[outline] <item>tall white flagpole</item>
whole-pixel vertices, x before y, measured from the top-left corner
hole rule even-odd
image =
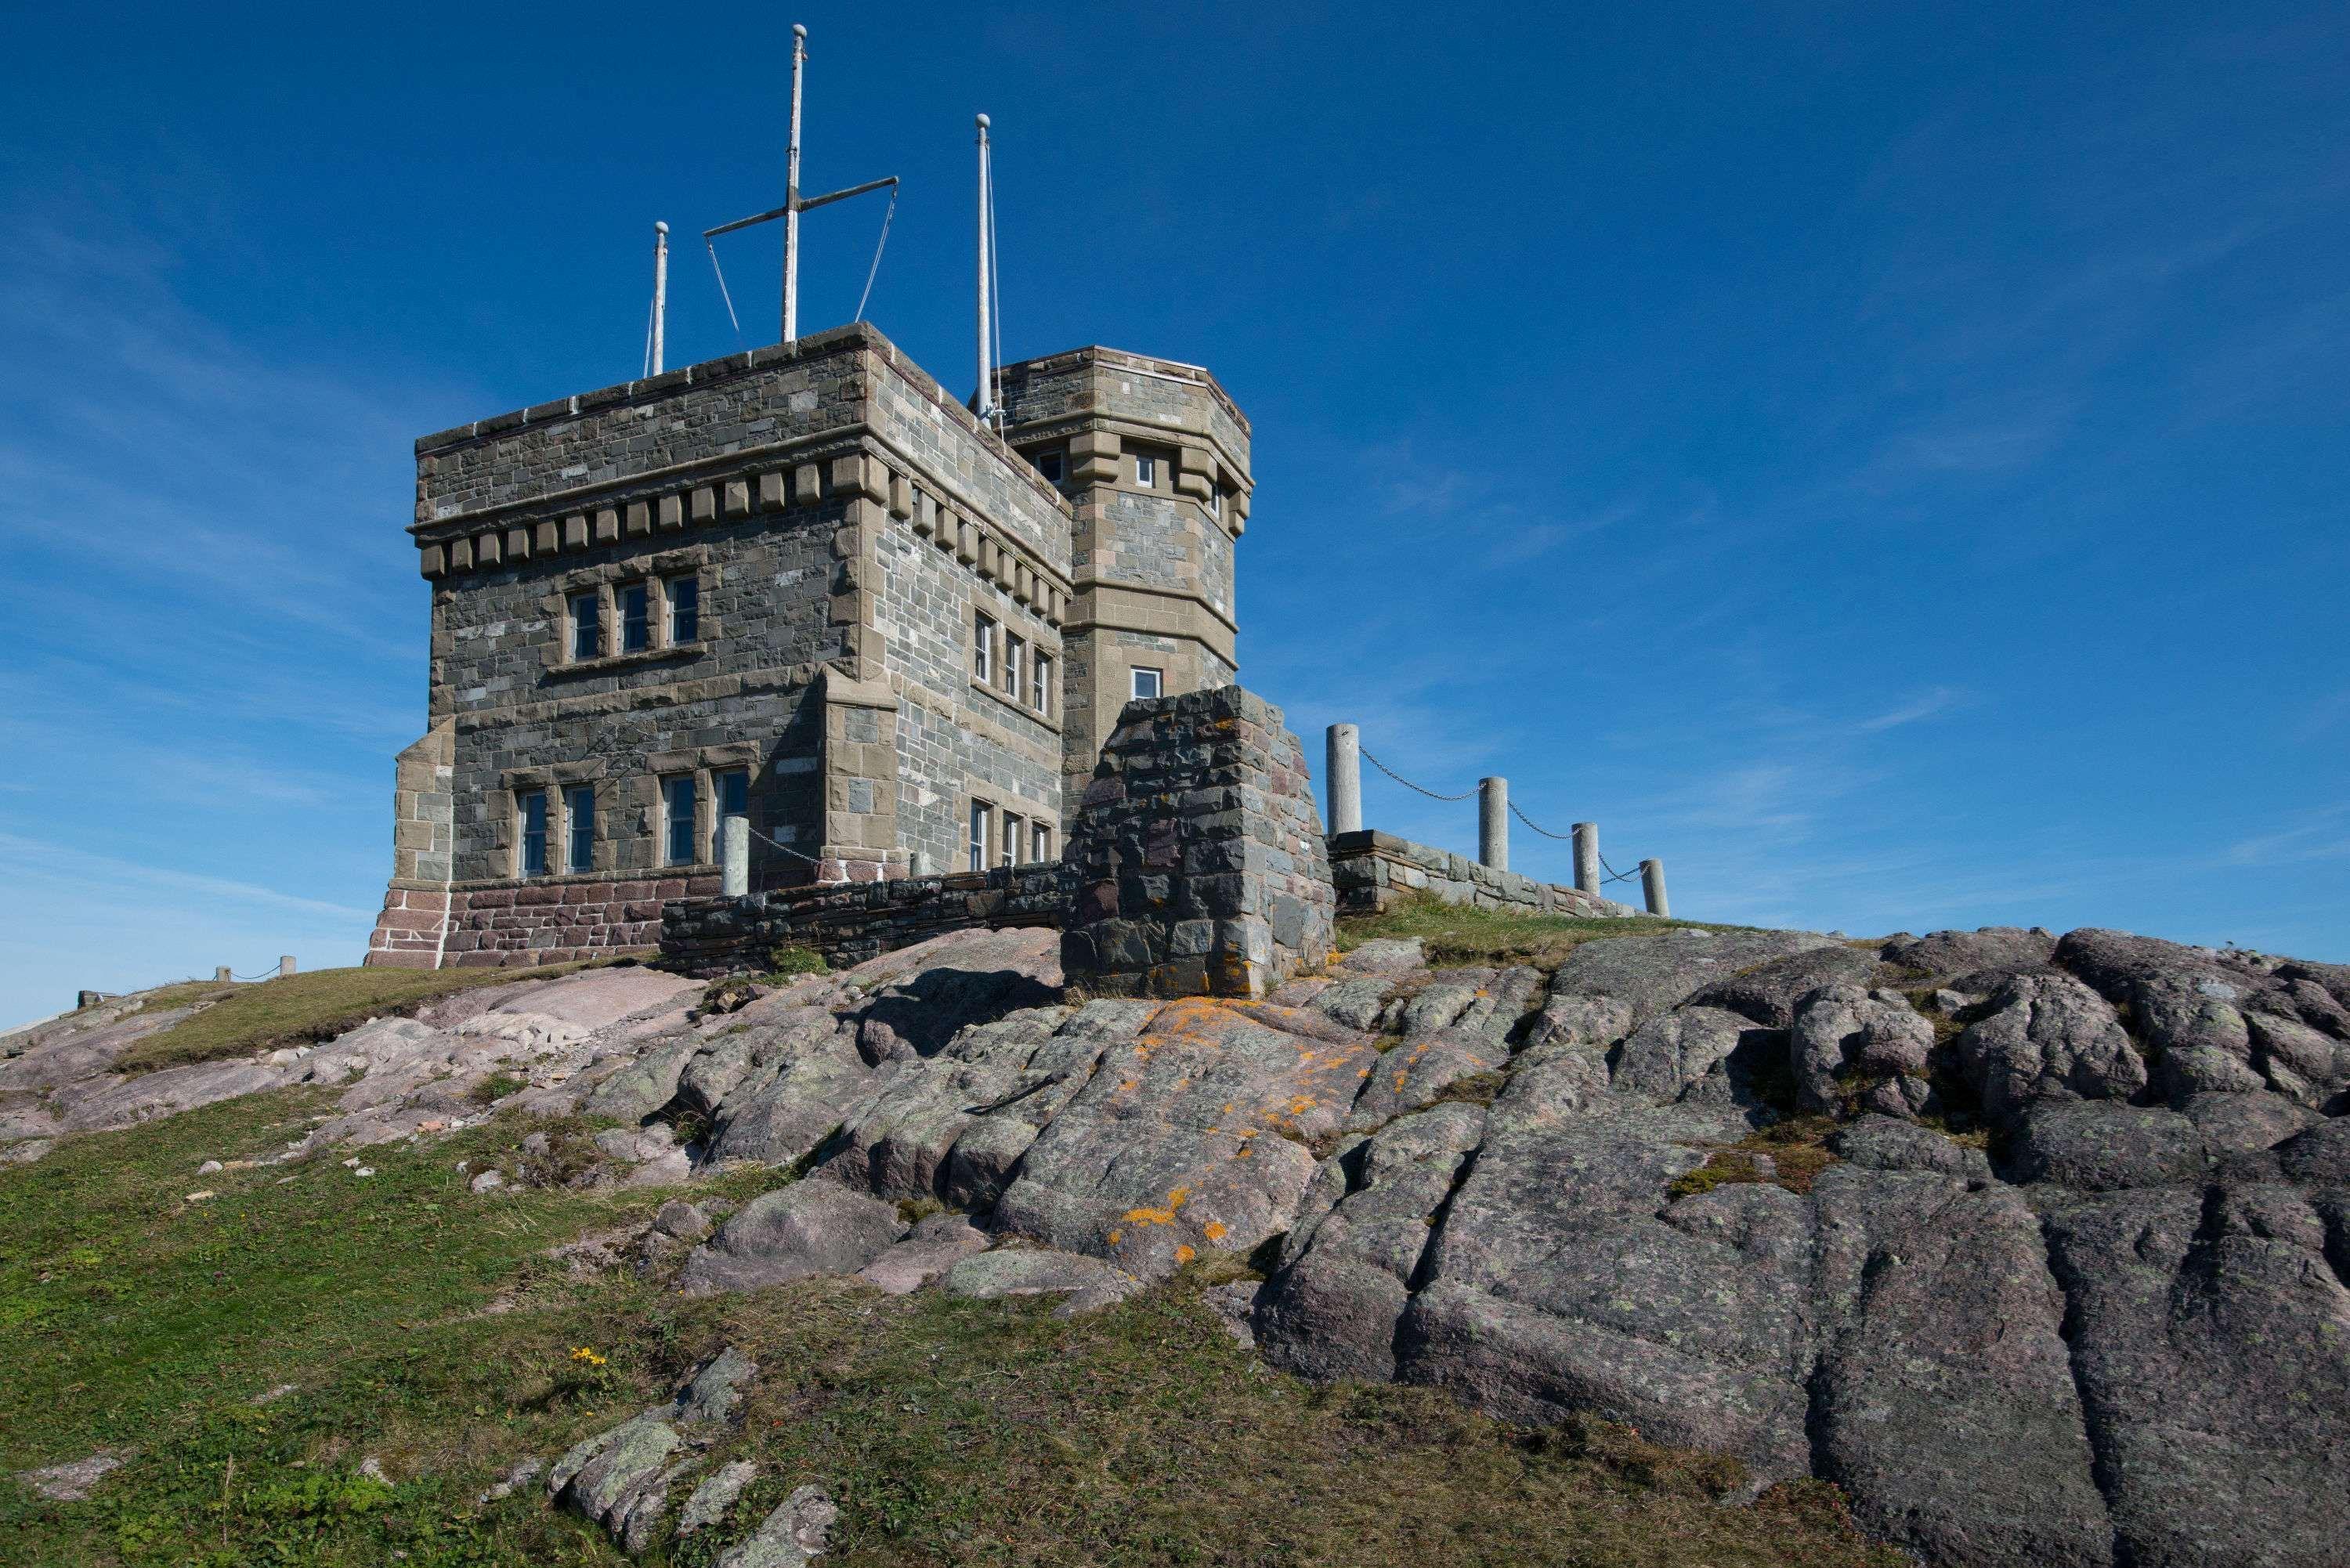
[[[660,375],[664,368],[665,338],[665,312],[668,264],[667,235],[670,228],[665,222],[656,222],[655,280],[650,369],[652,375]]]
[[[974,395],[975,410],[983,421],[990,420],[993,410],[992,364],[990,279],[991,266],[989,222],[990,180],[988,133],[991,119],[985,113],[976,115],[978,158],[978,189],[977,248],[978,272],[977,304],[977,386]]]
[[[787,182],[785,221],[785,261],[782,296],[782,342],[786,345],[795,342],[802,104],[802,89],[806,33],[805,25],[794,24],[790,126],[787,153]]]

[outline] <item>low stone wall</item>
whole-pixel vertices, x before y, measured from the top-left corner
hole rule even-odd
[[[1586,918],[1622,918],[1640,912],[1627,905],[1589,896],[1572,887],[1549,884],[1519,874],[1491,869],[1469,857],[1413,843],[1380,832],[1368,830],[1329,836],[1326,846],[1340,912],[1349,914],[1380,913],[1402,898],[1425,893],[1446,902],[1527,913]]]
[[[421,968],[543,965],[608,957],[619,952],[651,949],[660,941],[663,907],[667,901],[718,892],[720,877],[704,874],[697,877],[555,879],[507,886],[449,890],[391,888],[365,961],[370,966]]]
[[[1061,864],[1049,863],[993,870],[770,891],[741,897],[676,898],[661,907],[658,930],[663,967],[698,978],[766,968],[774,948],[792,945],[814,950],[838,966],[848,964],[946,933],[963,929],[1061,926],[1068,903],[1068,884]]]

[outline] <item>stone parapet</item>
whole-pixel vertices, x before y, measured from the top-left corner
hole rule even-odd
[[[1302,746],[1276,708],[1235,685],[1126,704],[1072,823],[1067,856],[1075,892],[1063,945],[1063,967],[1070,984],[1105,994],[1262,996],[1299,970],[1320,967],[1332,945],[1335,897]]]
[[[775,948],[799,947],[813,950],[837,965],[850,964],[943,934],[965,929],[1059,926],[1068,903],[1068,885],[1061,864],[1041,864],[985,871],[780,890],[739,897],[695,897],[670,900],[661,908],[659,932],[662,965],[691,976],[706,977],[769,967]]]
[[[1367,830],[1330,836],[1325,843],[1340,912],[1368,915],[1384,911],[1404,898],[1425,895],[1448,903],[1527,913],[1583,918],[1622,918],[1638,913],[1630,906],[1586,895],[1575,888],[1545,883],[1531,877],[1482,866],[1471,857],[1412,843],[1384,833]]]

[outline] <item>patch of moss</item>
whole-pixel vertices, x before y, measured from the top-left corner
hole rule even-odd
[[[1825,1144],[1836,1124],[1823,1116],[1793,1116],[1750,1134],[1733,1144],[1711,1146],[1706,1164],[1680,1175],[1666,1189],[1669,1200],[1698,1195],[1725,1185],[1768,1182],[1798,1195],[1808,1195],[1818,1175],[1839,1159]],[[1768,1157],[1770,1168],[1767,1172],[1758,1155]]]

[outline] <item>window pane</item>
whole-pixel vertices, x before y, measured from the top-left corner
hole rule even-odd
[[[996,625],[991,618],[980,613],[973,618],[972,673],[974,678],[983,683],[993,680]]]
[[[535,791],[521,796],[518,803],[520,817],[520,871],[524,877],[544,876],[547,868],[547,796],[544,791]]]
[[[630,652],[645,650],[651,647],[649,584],[640,582],[625,585],[619,593],[622,629],[622,650]]]
[[[1041,823],[1034,826],[1030,859],[1035,862],[1049,862],[1052,857],[1052,829]]]
[[[583,872],[592,869],[595,832],[595,801],[592,787],[576,786],[567,792],[567,870]]]
[[[1007,813],[1004,818],[1002,843],[1001,864],[1008,867],[1017,862],[1023,834],[1024,820],[1016,815]]]
[[[1161,696],[1162,672],[1157,669],[1135,668],[1132,671],[1132,681],[1130,694],[1131,699],[1149,699]]]
[[[1049,714],[1051,710],[1053,662],[1051,657],[1039,653],[1034,662],[1032,704],[1040,712]]]
[[[671,579],[668,585],[668,600],[670,618],[669,639],[672,645],[691,643],[699,639],[698,609],[699,598],[699,577],[689,576]]]
[[[576,659],[592,659],[601,655],[600,606],[598,595],[589,594],[576,597],[571,600],[572,657]]]
[[[666,862],[671,865],[689,865],[694,862],[695,836],[694,824],[696,795],[694,780],[689,775],[668,780],[665,786],[666,808]]]
[[[992,810],[985,803],[973,802],[971,807],[968,869],[977,871],[987,869],[992,827]]]
[[[1015,636],[1006,638],[1003,674],[1001,688],[1017,697],[1022,687],[1026,649],[1024,639]]]

